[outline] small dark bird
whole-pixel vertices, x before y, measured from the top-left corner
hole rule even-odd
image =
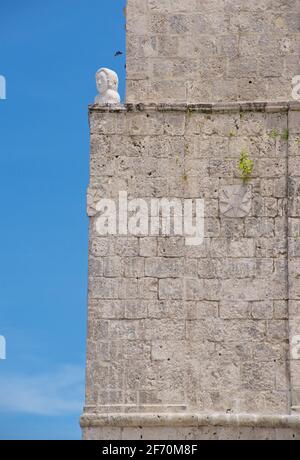
[[[115,57],[119,56],[123,54],[121,51],[117,51],[114,55],[114,57]]]

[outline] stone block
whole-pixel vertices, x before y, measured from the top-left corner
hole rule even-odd
[[[143,257],[156,257],[157,255],[157,238],[155,237],[151,237],[147,238],[140,238],[140,256]]]
[[[251,306],[252,312],[252,317],[255,319],[272,319],[274,315],[273,306],[273,301],[266,301],[262,302],[253,302]]]
[[[184,295],[184,291],[183,280],[180,278],[165,278],[167,279],[163,279],[159,280],[159,299],[182,300]]]
[[[221,301],[220,304],[220,318],[225,319],[243,319],[250,318],[251,309],[249,304],[246,302],[240,301],[242,302],[235,302]]]
[[[119,279],[113,278],[91,277],[89,282],[90,294],[91,298],[100,299],[118,299],[119,283]]]

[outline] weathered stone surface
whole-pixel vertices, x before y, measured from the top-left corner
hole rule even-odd
[[[160,411],[200,410],[206,412],[223,411],[269,413],[285,413],[288,406],[287,338],[292,342],[299,332],[300,317],[299,296],[299,227],[296,202],[298,191],[296,162],[293,166],[287,188],[286,171],[277,161],[278,151],[265,148],[253,132],[263,135],[279,122],[272,113],[251,112],[251,128],[245,129],[243,118],[237,121],[236,112],[215,112],[213,116],[204,116],[201,108],[191,116],[187,113],[165,118],[167,133],[141,140],[126,134],[126,126],[140,130],[139,125],[145,122],[142,111],[140,121],[135,112],[120,113],[120,121],[114,116],[113,132],[124,130],[122,135],[130,155],[137,156],[144,168],[145,192],[155,173],[167,185],[174,181],[175,187],[169,188],[180,199],[185,198],[189,182],[193,180],[194,197],[203,197],[205,201],[205,240],[201,246],[187,247],[183,237],[150,236],[136,237],[131,236],[99,237],[93,223],[97,217],[97,202],[103,195],[101,167],[93,178],[93,188],[89,189],[89,207],[91,216],[89,307],[89,348],[92,362],[98,359],[113,366],[114,374],[94,371],[93,378],[98,383],[97,411],[117,410],[142,411],[160,403]],[[237,122],[243,131],[243,139],[236,149],[247,144],[256,164],[256,155],[267,156],[250,179],[245,192],[251,204],[244,215],[222,213],[223,190],[241,191],[241,179],[228,174],[223,162],[207,163],[210,153],[222,155],[227,139],[240,139],[228,135]],[[121,184],[132,198],[136,190],[134,181],[118,182],[125,174],[122,167],[106,188],[110,197],[116,196],[115,187]],[[298,369],[296,360],[290,362],[293,408],[298,406]],[[103,138],[93,137],[93,156],[109,155],[109,150],[102,150]],[[129,356],[136,362],[137,374],[121,379]],[[166,393],[167,382],[175,377],[178,387],[171,396]],[[167,165],[173,150],[169,149],[172,137],[177,138],[174,156],[183,156]],[[213,152],[206,140],[209,135],[213,138],[218,128],[218,143],[213,142]],[[152,158],[165,158],[159,169],[152,169]],[[274,160],[277,166],[267,169],[272,178],[267,178],[264,168]],[[112,125],[105,118],[108,131],[104,138],[108,144]],[[190,124],[192,118],[194,127],[203,127],[192,135]],[[176,164],[188,175],[180,179]],[[155,125],[153,111],[149,127],[150,133]],[[168,368],[157,367],[158,362],[168,363]],[[283,205],[280,200],[286,200],[290,196],[289,206]],[[184,129],[189,130],[188,141],[184,139]],[[224,391],[224,387],[234,389],[234,394]],[[132,406],[129,410],[123,405],[128,400]],[[183,382],[179,376],[183,371],[187,377]],[[232,164],[237,169],[238,151],[236,157]],[[129,179],[132,162],[126,175]],[[211,385],[218,394],[210,392]],[[277,436],[274,430],[267,435]],[[153,194],[159,196],[159,188]]]
[[[266,415],[261,417],[257,415],[218,414],[210,415],[196,413],[191,415],[173,413],[172,416],[162,413],[158,415],[154,414],[130,414],[109,416],[105,415],[99,418],[93,416],[83,415],[82,420],[84,439],[123,440],[135,440],[139,439],[148,440],[229,440],[299,440],[300,436],[299,427],[299,417],[289,416]]]
[[[89,292],[86,407],[82,422],[85,439],[298,439],[300,422],[300,198],[300,104],[290,100],[291,75],[299,72],[299,7],[298,2],[226,0],[127,0],[127,102],[141,103],[114,107],[93,105],[90,109],[91,152],[87,210],[90,220],[89,265]],[[97,232],[98,202],[103,197],[117,200],[119,191],[127,191],[129,199],[144,198],[148,205],[151,199],[164,197],[170,200],[204,199],[204,243],[189,247],[184,237],[177,234],[165,235],[160,232],[154,234],[102,236]],[[238,167],[241,152],[247,150],[255,168],[244,185]],[[148,210],[149,217],[158,216],[157,210]]]
[[[89,337],[90,363],[103,362],[112,367],[110,371],[95,367],[87,382],[97,381],[97,393],[90,393],[96,412],[180,412],[184,411],[223,412],[287,413],[289,405],[288,388],[292,384],[291,401],[294,412],[299,404],[297,359],[287,364],[289,347],[287,340],[295,347],[295,337],[300,334],[299,279],[300,267],[299,222],[296,202],[298,191],[296,162],[293,167],[287,184],[284,160],[278,162],[279,150],[266,147],[270,126],[284,125],[281,114],[277,119],[274,112],[246,112],[247,128],[238,108],[226,114],[215,106],[214,115],[205,115],[202,108],[195,110],[191,116],[186,108],[177,115],[174,107],[164,120],[157,111],[158,120],[166,124],[165,135],[155,124],[156,109],[152,109],[150,121],[143,116],[148,110],[143,108],[140,119],[135,112],[119,112],[119,121],[115,111],[108,112],[114,116],[113,133],[123,130],[122,138],[131,158],[139,159],[142,171],[129,162],[125,183],[117,182],[124,177],[125,168],[121,168],[106,186],[109,197],[117,197],[115,186],[122,185],[130,197],[135,197],[136,187],[131,174],[143,175],[144,191],[148,190],[147,181],[151,182],[155,173],[168,187],[169,198],[177,197],[182,200],[194,189],[192,196],[205,198],[205,239],[201,246],[187,247],[182,236],[131,236],[99,237],[94,225],[97,214],[97,202],[103,195],[101,167],[93,178],[93,187],[89,189],[90,231]],[[238,173],[230,175],[224,161],[209,162],[211,155],[222,157],[229,138],[234,159],[231,167],[237,171],[238,149],[248,144],[249,153],[258,164],[246,187],[242,185]],[[221,207],[225,189],[236,195],[242,190],[247,199],[247,212],[229,214]],[[109,155],[109,150],[102,149],[103,138],[93,137],[93,156]],[[144,122],[148,123],[148,137],[144,131],[141,137],[126,135],[126,126],[142,132]],[[251,436],[279,436],[275,430],[252,429]],[[105,118],[108,131],[105,142],[110,144],[111,123]],[[229,134],[237,124],[242,134],[241,143],[239,133]],[[157,169],[155,165],[157,159],[165,159]],[[293,436],[287,427],[282,436]],[[169,388],[176,382],[173,393],[168,394]],[[161,190],[157,188],[153,196],[159,197]],[[235,431],[228,431],[228,436],[236,437]],[[128,359],[135,363],[134,373]],[[261,143],[260,136],[264,136],[266,145]],[[217,129],[218,141],[214,140]]]
[[[266,2],[265,0],[257,0],[250,5],[246,0],[230,1],[217,0],[206,2],[202,0],[158,1],[154,0],[144,1],[144,8],[137,7],[138,0],[129,0],[127,6],[127,73],[127,102],[164,102],[182,102],[197,103],[205,101],[270,100],[291,100],[291,83],[294,76],[300,74],[300,66],[298,57],[300,45],[299,33],[300,13],[299,3]]]

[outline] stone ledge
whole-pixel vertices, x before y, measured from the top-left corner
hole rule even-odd
[[[300,102],[296,101],[284,102],[260,101],[250,102],[252,101],[244,101],[246,102],[218,103],[183,104],[141,104],[107,105],[99,105],[95,104],[89,106],[89,112],[110,112],[117,113],[140,112],[147,112],[151,111],[162,112],[189,112],[206,113],[210,114],[214,113],[243,112],[260,112],[273,113],[293,111],[300,111]]]
[[[225,414],[221,413],[211,414],[199,414],[195,413],[175,414],[170,413],[154,414],[142,414],[138,413],[126,414],[105,414],[85,413],[80,420],[80,424],[82,428],[95,427],[196,427],[211,426],[234,427],[249,427],[272,428],[300,428],[300,415],[272,415],[250,414]]]

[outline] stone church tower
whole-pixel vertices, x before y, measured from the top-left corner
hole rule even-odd
[[[91,136],[90,181],[88,192],[88,214],[90,218],[88,336],[87,354],[86,401],[81,423],[84,439],[300,439],[300,107],[299,96],[292,83],[300,72],[300,0],[127,0],[127,92],[126,105],[94,104],[89,111]],[[184,235],[146,234],[136,235],[119,232],[116,236],[99,234],[99,199],[119,200],[120,191],[128,193],[128,199],[204,200],[204,241],[196,246],[188,246]],[[117,80],[113,75],[112,82],[116,91]]]

